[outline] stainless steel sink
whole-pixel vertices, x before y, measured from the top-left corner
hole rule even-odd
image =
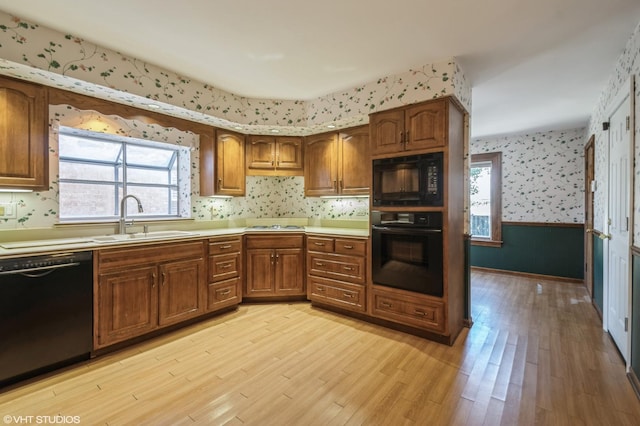
[[[109,243],[121,241],[134,241],[141,240],[164,239],[179,238],[197,235],[196,233],[185,231],[156,231],[146,233],[142,232],[138,233],[120,234],[116,234],[93,237],[92,240],[97,243]]]

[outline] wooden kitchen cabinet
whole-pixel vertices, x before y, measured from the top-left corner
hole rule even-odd
[[[280,137],[270,136],[250,135],[246,143],[246,175],[271,175],[288,176],[303,175],[303,145],[301,137],[294,137],[286,136]]]
[[[267,235],[246,235],[246,283],[243,295],[248,298],[275,298],[291,296],[305,296],[303,239],[303,235],[275,234]]]
[[[217,129],[214,136],[205,138],[201,136],[200,145],[200,195],[205,196],[223,195],[228,196],[245,196],[245,189],[245,153],[245,142],[244,135],[234,132]]]
[[[242,289],[241,285],[242,281],[242,236],[224,236],[226,237],[213,238],[209,240],[209,267],[207,307],[207,311],[213,311],[239,304],[242,300]]]
[[[49,190],[48,147],[48,104],[46,87],[35,84],[0,76],[0,188],[8,188],[38,190]]]
[[[371,173],[371,167],[369,155],[369,126],[360,126],[355,128],[347,129],[336,132],[326,133],[307,137],[305,149],[305,196],[358,195],[368,195],[370,191]]]
[[[94,349],[100,349],[148,333],[157,329],[199,316],[205,312],[206,300],[205,245],[201,240],[194,242],[177,242],[131,247],[119,247],[99,250],[96,255],[97,277],[94,300]]]
[[[159,265],[160,273],[159,300],[159,325],[164,326],[180,322],[199,315],[205,311],[205,298],[203,292],[203,284],[205,277],[205,264],[202,257],[197,259],[164,263]]]
[[[362,312],[366,311],[366,266],[367,240],[362,239],[321,236],[307,236],[307,298],[313,302],[330,305],[353,311]]]
[[[372,157],[404,154],[409,153],[417,153],[434,148],[442,147],[447,144],[448,126],[448,117],[451,99],[447,98],[441,98],[413,105],[375,113],[370,115],[371,153]]]

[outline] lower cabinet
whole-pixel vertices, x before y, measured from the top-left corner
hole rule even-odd
[[[235,305],[239,304],[242,300],[242,292],[241,288],[242,278],[242,261],[243,257],[242,236],[224,236],[226,237],[213,238],[209,240],[209,257],[207,307],[207,311],[213,311]]]
[[[267,235],[246,235],[246,284],[242,295],[249,298],[274,298],[286,296],[306,296],[304,277],[304,244],[303,235],[273,234]]]
[[[349,310],[361,312],[366,312],[366,250],[367,240],[321,236],[307,236],[307,298],[313,302],[327,304]]]
[[[94,304],[94,349],[98,349],[145,334],[156,329],[199,316],[205,312],[207,291],[206,284],[205,246],[203,241],[160,244],[140,247],[104,249],[97,252],[97,279]]]
[[[374,288],[372,291],[372,314],[377,317],[399,323],[404,324],[439,333],[445,333],[445,309],[444,302],[436,298],[415,294],[405,294],[401,291],[385,290]]]

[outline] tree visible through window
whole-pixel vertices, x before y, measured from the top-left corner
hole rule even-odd
[[[102,219],[116,219],[120,214],[120,201],[126,195],[134,195],[140,199],[144,209],[144,213],[138,213],[136,201],[131,198],[127,200],[127,216],[141,216],[149,218],[168,217],[179,217],[180,203],[185,194],[180,194],[179,177],[178,173],[181,156],[189,156],[189,150],[180,146],[158,142],[147,141],[61,127],[59,134],[59,191],[60,219],[65,220]]]
[[[478,154],[471,156],[470,182],[470,229],[473,242],[481,242],[493,244],[501,244],[501,152]]]

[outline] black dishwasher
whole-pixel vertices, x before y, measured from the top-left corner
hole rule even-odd
[[[92,349],[93,300],[93,264],[91,251],[84,251],[0,260],[0,387],[88,358]]]

